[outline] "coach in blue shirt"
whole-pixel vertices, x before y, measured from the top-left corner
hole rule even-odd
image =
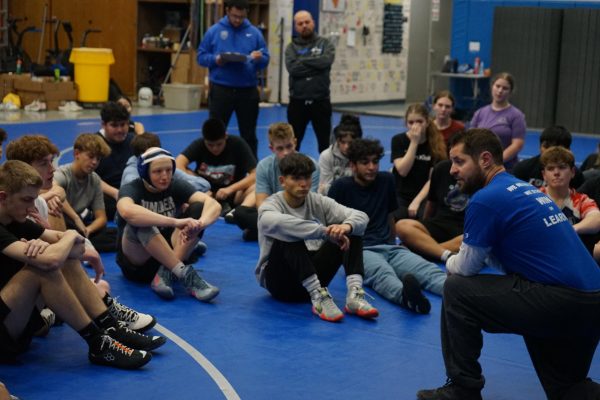
[[[549,399],[600,399],[600,386],[587,377],[600,334],[600,270],[560,209],[545,195],[532,185],[519,180],[504,170],[501,144],[495,135],[487,129],[473,129],[453,136],[450,152],[451,172],[462,191],[472,196],[466,211],[463,243],[458,254],[450,257],[446,264],[449,275],[444,288],[441,325],[442,347],[448,382],[438,389],[418,391],[417,398],[422,399],[480,399],[484,380],[478,359],[483,345],[481,330],[492,333],[513,333],[523,336],[537,374]],[[485,264],[504,270],[504,275],[477,274]]]

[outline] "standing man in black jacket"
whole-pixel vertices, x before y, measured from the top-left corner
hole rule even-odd
[[[297,141],[297,150],[299,150],[308,122],[312,122],[313,128],[317,137],[319,153],[328,148],[331,129],[331,122],[332,110],[330,98],[330,72],[335,56],[335,48],[329,39],[319,36],[315,31],[315,25],[311,14],[307,11],[301,10],[294,15],[294,26],[297,34],[286,48],[285,55],[286,67],[289,73],[289,91],[290,99],[287,112],[288,122],[292,125]]]

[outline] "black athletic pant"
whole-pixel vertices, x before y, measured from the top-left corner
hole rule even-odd
[[[216,118],[222,120],[227,127],[232,114],[235,110],[240,134],[250,147],[255,157],[257,157],[257,146],[256,127],[259,110],[259,96],[257,87],[239,88],[229,87],[211,83],[209,94],[209,113],[211,118]]]
[[[338,270],[340,265],[343,264],[346,276],[354,274],[364,275],[364,270],[362,250],[362,237],[350,236],[350,249],[344,252],[336,244],[326,241],[319,250],[310,252],[303,241],[295,242],[286,242],[275,240],[271,249],[267,266],[265,270],[266,286],[273,297],[279,300],[293,302],[306,301],[311,298],[302,284],[303,280],[316,273],[323,288],[328,286]]]
[[[483,345],[482,330],[491,333],[513,333],[523,336],[537,374],[549,399],[584,399],[583,393],[590,394],[600,387],[586,379],[600,335],[600,292],[586,293],[570,289],[531,282],[515,275],[500,276],[496,275],[478,275],[470,277],[452,275],[445,281],[441,322],[442,349],[448,377],[461,386],[477,389],[484,388],[484,379],[478,359]]]
[[[287,114],[288,122],[292,125],[297,142],[297,150],[299,151],[308,123],[311,122],[317,138],[319,154],[330,146],[330,137],[332,129],[331,123],[332,111],[331,103],[329,98],[318,100],[303,100],[290,98],[289,104],[287,110]]]

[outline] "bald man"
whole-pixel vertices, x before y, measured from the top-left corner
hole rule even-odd
[[[331,130],[331,122],[332,110],[330,98],[330,72],[335,56],[335,48],[329,39],[319,36],[315,31],[315,23],[310,13],[303,10],[297,12],[294,16],[294,26],[296,34],[286,48],[285,55],[286,67],[289,73],[289,94],[290,98],[287,112],[288,122],[292,125],[297,141],[297,149],[299,151],[307,125],[311,122],[317,138],[319,154],[328,147]]]

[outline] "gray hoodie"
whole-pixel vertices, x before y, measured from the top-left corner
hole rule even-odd
[[[352,176],[352,170],[349,164],[349,160],[342,154],[336,140],[333,145],[326,149],[320,154],[319,161],[320,178],[318,192],[326,196],[332,183],[340,177],[348,176]]]
[[[304,241],[309,251],[314,251],[319,249],[327,238],[325,234],[325,229],[328,225],[345,223],[352,226],[352,235],[362,236],[368,223],[369,218],[364,212],[343,206],[329,198],[313,192],[309,192],[303,205],[297,208],[293,208],[288,205],[283,195],[283,190],[265,199],[258,211],[258,238],[260,250],[260,255],[255,271],[256,277],[261,286],[265,287],[264,269],[267,264],[273,241],[276,239],[284,242]]]

